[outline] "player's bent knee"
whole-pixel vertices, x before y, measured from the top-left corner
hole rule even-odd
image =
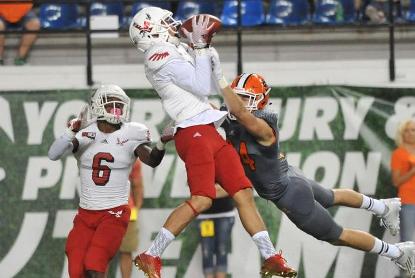
[[[212,204],[212,200],[210,197],[202,196],[192,196],[190,200],[186,202],[194,211],[195,214],[198,214],[210,208]]]

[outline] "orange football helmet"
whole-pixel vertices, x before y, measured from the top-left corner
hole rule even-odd
[[[243,73],[234,79],[230,87],[235,91],[235,93],[243,97],[248,97],[249,101],[245,107],[250,111],[260,110],[265,107],[269,100],[269,93],[271,89],[261,75],[254,73]]]

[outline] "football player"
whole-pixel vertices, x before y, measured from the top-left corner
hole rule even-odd
[[[209,208],[216,196],[215,181],[220,182],[223,187],[234,200],[244,227],[251,236],[265,260],[261,270],[264,275],[279,275],[285,277],[296,277],[296,272],[287,265],[281,254],[277,254],[255,205],[251,183],[244,172],[237,153],[217,132],[216,128],[224,119],[227,113],[212,108],[208,101],[208,96],[218,93],[218,83],[213,76],[211,54],[207,43],[211,27],[206,16],[192,22],[192,32],[185,33],[194,48],[180,42],[178,31],[179,22],[174,20],[170,11],[154,7],[149,7],[141,10],[134,16],[129,29],[131,39],[137,48],[144,53],[145,74],[160,98],[165,112],[176,122],[174,138],[177,152],[185,164],[191,197],[171,213],[149,248],[135,258],[135,265],[151,278],[160,278],[161,256],[164,250],[199,213]]]
[[[142,124],[129,122],[130,99],[118,85],[103,85],[95,91],[87,108],[82,111],[79,117],[70,121],[64,134],[55,140],[51,146],[48,155],[51,160],[57,160],[69,153],[73,153],[78,162],[81,183],[80,188],[80,200],[78,212],[75,217],[73,227],[68,236],[65,251],[68,258],[68,269],[70,277],[104,277],[109,261],[117,253],[129,222],[130,216],[130,210],[128,205],[129,189],[129,176],[130,170],[137,157],[151,167],[156,167],[161,161],[165,153],[163,143],[158,143],[155,148],[150,147],[150,134],[148,128]]]
[[[399,230],[399,212],[401,204],[399,198],[386,199],[378,200],[349,189],[327,189],[316,182],[305,177],[300,170],[289,165],[285,157],[280,150],[279,142],[278,115],[266,108],[268,103],[270,88],[261,75],[253,73],[244,73],[235,78],[230,86],[222,90],[226,105],[231,116],[223,123],[227,138],[238,151],[246,173],[252,182],[257,192],[262,198],[272,201],[298,228],[317,239],[329,242],[334,245],[341,245],[387,257],[393,261],[401,268],[406,270],[410,275],[414,274],[414,262],[415,242],[408,242],[389,244],[373,236],[367,232],[344,228],[337,224],[326,209],[337,205],[365,209],[379,217],[382,225],[390,230],[392,235],[396,235]],[[215,66],[220,66],[217,59]]]

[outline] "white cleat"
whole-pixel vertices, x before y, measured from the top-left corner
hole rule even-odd
[[[395,244],[399,249],[401,251],[401,255],[397,258],[392,260],[396,265],[407,272],[408,276],[412,278],[415,277],[415,266],[414,262],[415,258],[415,242],[409,241],[405,242],[403,242]]]
[[[387,209],[385,214],[381,216],[380,223],[380,225],[387,229],[389,229],[390,233],[394,236],[398,234],[400,229],[400,220],[399,213],[401,209],[401,203],[400,198],[392,198],[388,199],[381,199],[381,200],[385,205]]]

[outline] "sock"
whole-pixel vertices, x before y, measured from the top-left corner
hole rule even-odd
[[[362,205],[361,203],[361,208],[365,209],[372,212],[378,216],[382,216],[385,212],[386,211],[386,207],[384,203],[382,201],[368,197],[368,196],[362,194],[363,198]]]
[[[154,257],[161,257],[162,254],[167,247],[175,238],[175,236],[168,230],[163,227],[162,227],[160,231],[157,235],[155,239],[153,241],[150,247],[145,253]]]
[[[392,259],[393,258],[397,258],[401,255],[401,251],[400,250],[396,245],[390,244],[387,243],[377,238],[375,238],[375,242],[374,246],[370,252],[371,253],[376,253],[379,255],[387,257]]]
[[[267,231],[262,231],[253,235],[252,238],[254,242],[257,246],[259,250],[261,255],[265,260],[272,256],[276,254],[276,251],[270,239],[269,235]]]

